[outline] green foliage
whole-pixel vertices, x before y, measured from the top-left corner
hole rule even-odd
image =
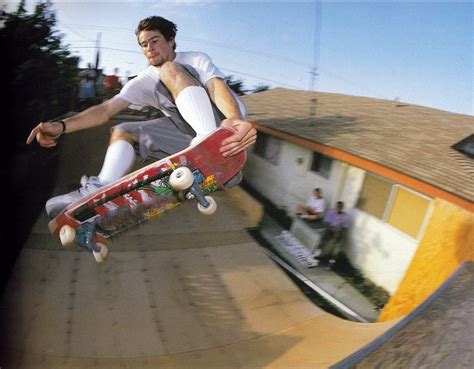
[[[236,80],[235,81],[234,76],[230,75],[225,77],[225,81],[232,90],[238,95],[243,95],[247,92],[246,91],[243,86],[243,81],[241,80]]]
[[[21,1],[16,11],[9,13],[3,12],[0,16],[2,27],[0,31],[5,77],[5,87],[7,99],[7,107],[14,140],[23,142],[30,130],[42,120],[51,119],[70,110],[76,94],[79,58],[70,55],[69,51],[61,44],[61,35],[55,30],[56,18],[50,1],[39,1],[31,15],[26,12],[25,1]]]
[[[270,85],[260,84],[256,86],[255,86],[251,93],[257,93],[266,91],[270,89]]]
[[[363,295],[369,299],[378,309],[382,309],[387,302],[390,296],[386,290],[375,284],[369,279],[364,276],[362,272],[353,266],[345,255],[341,253],[333,270],[345,279]]]

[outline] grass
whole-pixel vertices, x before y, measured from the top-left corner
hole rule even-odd
[[[339,256],[333,270],[342,277],[355,288],[380,310],[386,303],[388,301],[389,295],[387,291],[373,283],[370,279],[365,278],[361,272],[351,264],[346,255],[342,253]]]

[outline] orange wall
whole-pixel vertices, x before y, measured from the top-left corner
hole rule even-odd
[[[398,288],[397,292],[391,297],[381,313],[378,320],[380,322],[398,318],[410,313],[434,292],[456,269],[464,261],[469,260],[474,261],[474,213],[468,211],[443,200],[435,199],[433,212],[413,260]]]

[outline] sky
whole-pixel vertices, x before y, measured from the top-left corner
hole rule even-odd
[[[154,15],[165,17],[178,25],[177,51],[201,51],[207,53],[224,73],[244,82],[244,87],[250,90],[260,85],[346,94],[392,100],[464,114],[473,115],[473,2],[409,1],[285,1],[173,1],[73,1],[57,0],[52,2],[57,16],[57,28],[63,35],[63,42],[73,54],[81,57],[81,68],[94,61],[98,44],[101,51],[100,67],[110,74],[116,66],[122,78],[139,73],[147,64],[134,35],[134,30],[141,19]],[[14,10],[19,1],[7,1],[7,10]],[[30,10],[37,1],[27,0]]]

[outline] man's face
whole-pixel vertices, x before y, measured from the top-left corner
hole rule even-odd
[[[144,54],[147,59],[151,65],[156,66],[160,66],[168,61],[173,61],[175,57],[174,44],[174,39],[167,41],[163,35],[158,31],[147,31],[145,30],[140,33],[138,37],[138,41],[142,48]]]

